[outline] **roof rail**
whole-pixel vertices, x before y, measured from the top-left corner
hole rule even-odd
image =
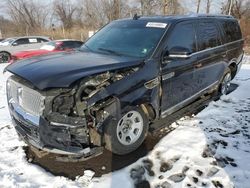
[[[230,15],[218,14],[200,14],[192,13],[188,15],[191,17],[215,17],[230,18],[234,18],[234,17]]]

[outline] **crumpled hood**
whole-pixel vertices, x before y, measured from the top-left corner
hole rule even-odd
[[[42,56],[36,57],[29,59],[20,61],[16,63],[9,65],[6,70],[21,77],[26,80],[30,82],[36,87],[41,90],[58,87],[68,87],[74,82],[84,77],[95,74],[107,71],[133,66],[139,65],[142,61],[142,59],[135,58],[129,57],[118,56],[114,56],[103,54],[89,52],[75,51],[70,52],[58,53],[51,55]]]

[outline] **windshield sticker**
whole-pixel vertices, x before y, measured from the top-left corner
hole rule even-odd
[[[147,27],[161,28],[166,28],[167,24],[166,23],[154,22],[148,22],[146,26]]]
[[[31,43],[37,43],[37,39],[35,38],[30,38],[29,41]]]

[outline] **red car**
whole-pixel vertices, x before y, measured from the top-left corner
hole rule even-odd
[[[40,48],[41,49],[35,50],[22,51],[12,54],[11,58],[10,63],[14,63],[15,61],[32,57],[37,56],[43,55],[51,53],[66,51],[68,51],[81,47],[83,44],[83,42],[75,40],[59,40],[55,41],[52,41],[47,43]]]

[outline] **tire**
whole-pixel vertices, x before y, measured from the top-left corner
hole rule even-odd
[[[148,119],[142,109],[137,107],[133,107],[135,108],[130,108],[123,113],[121,119],[117,120],[114,118],[110,118],[106,123],[104,137],[105,144],[105,148],[112,152],[112,153],[120,155],[124,155],[130,153],[138,148],[143,142],[146,137],[148,131],[149,123]]]
[[[231,83],[230,83],[232,79],[231,71],[230,68],[226,68],[228,69],[226,70],[222,80],[221,81],[219,88],[219,94],[222,95],[227,95],[229,92],[230,87]]]
[[[0,63],[8,63],[10,61],[11,57],[9,53],[7,52],[0,52]]]

